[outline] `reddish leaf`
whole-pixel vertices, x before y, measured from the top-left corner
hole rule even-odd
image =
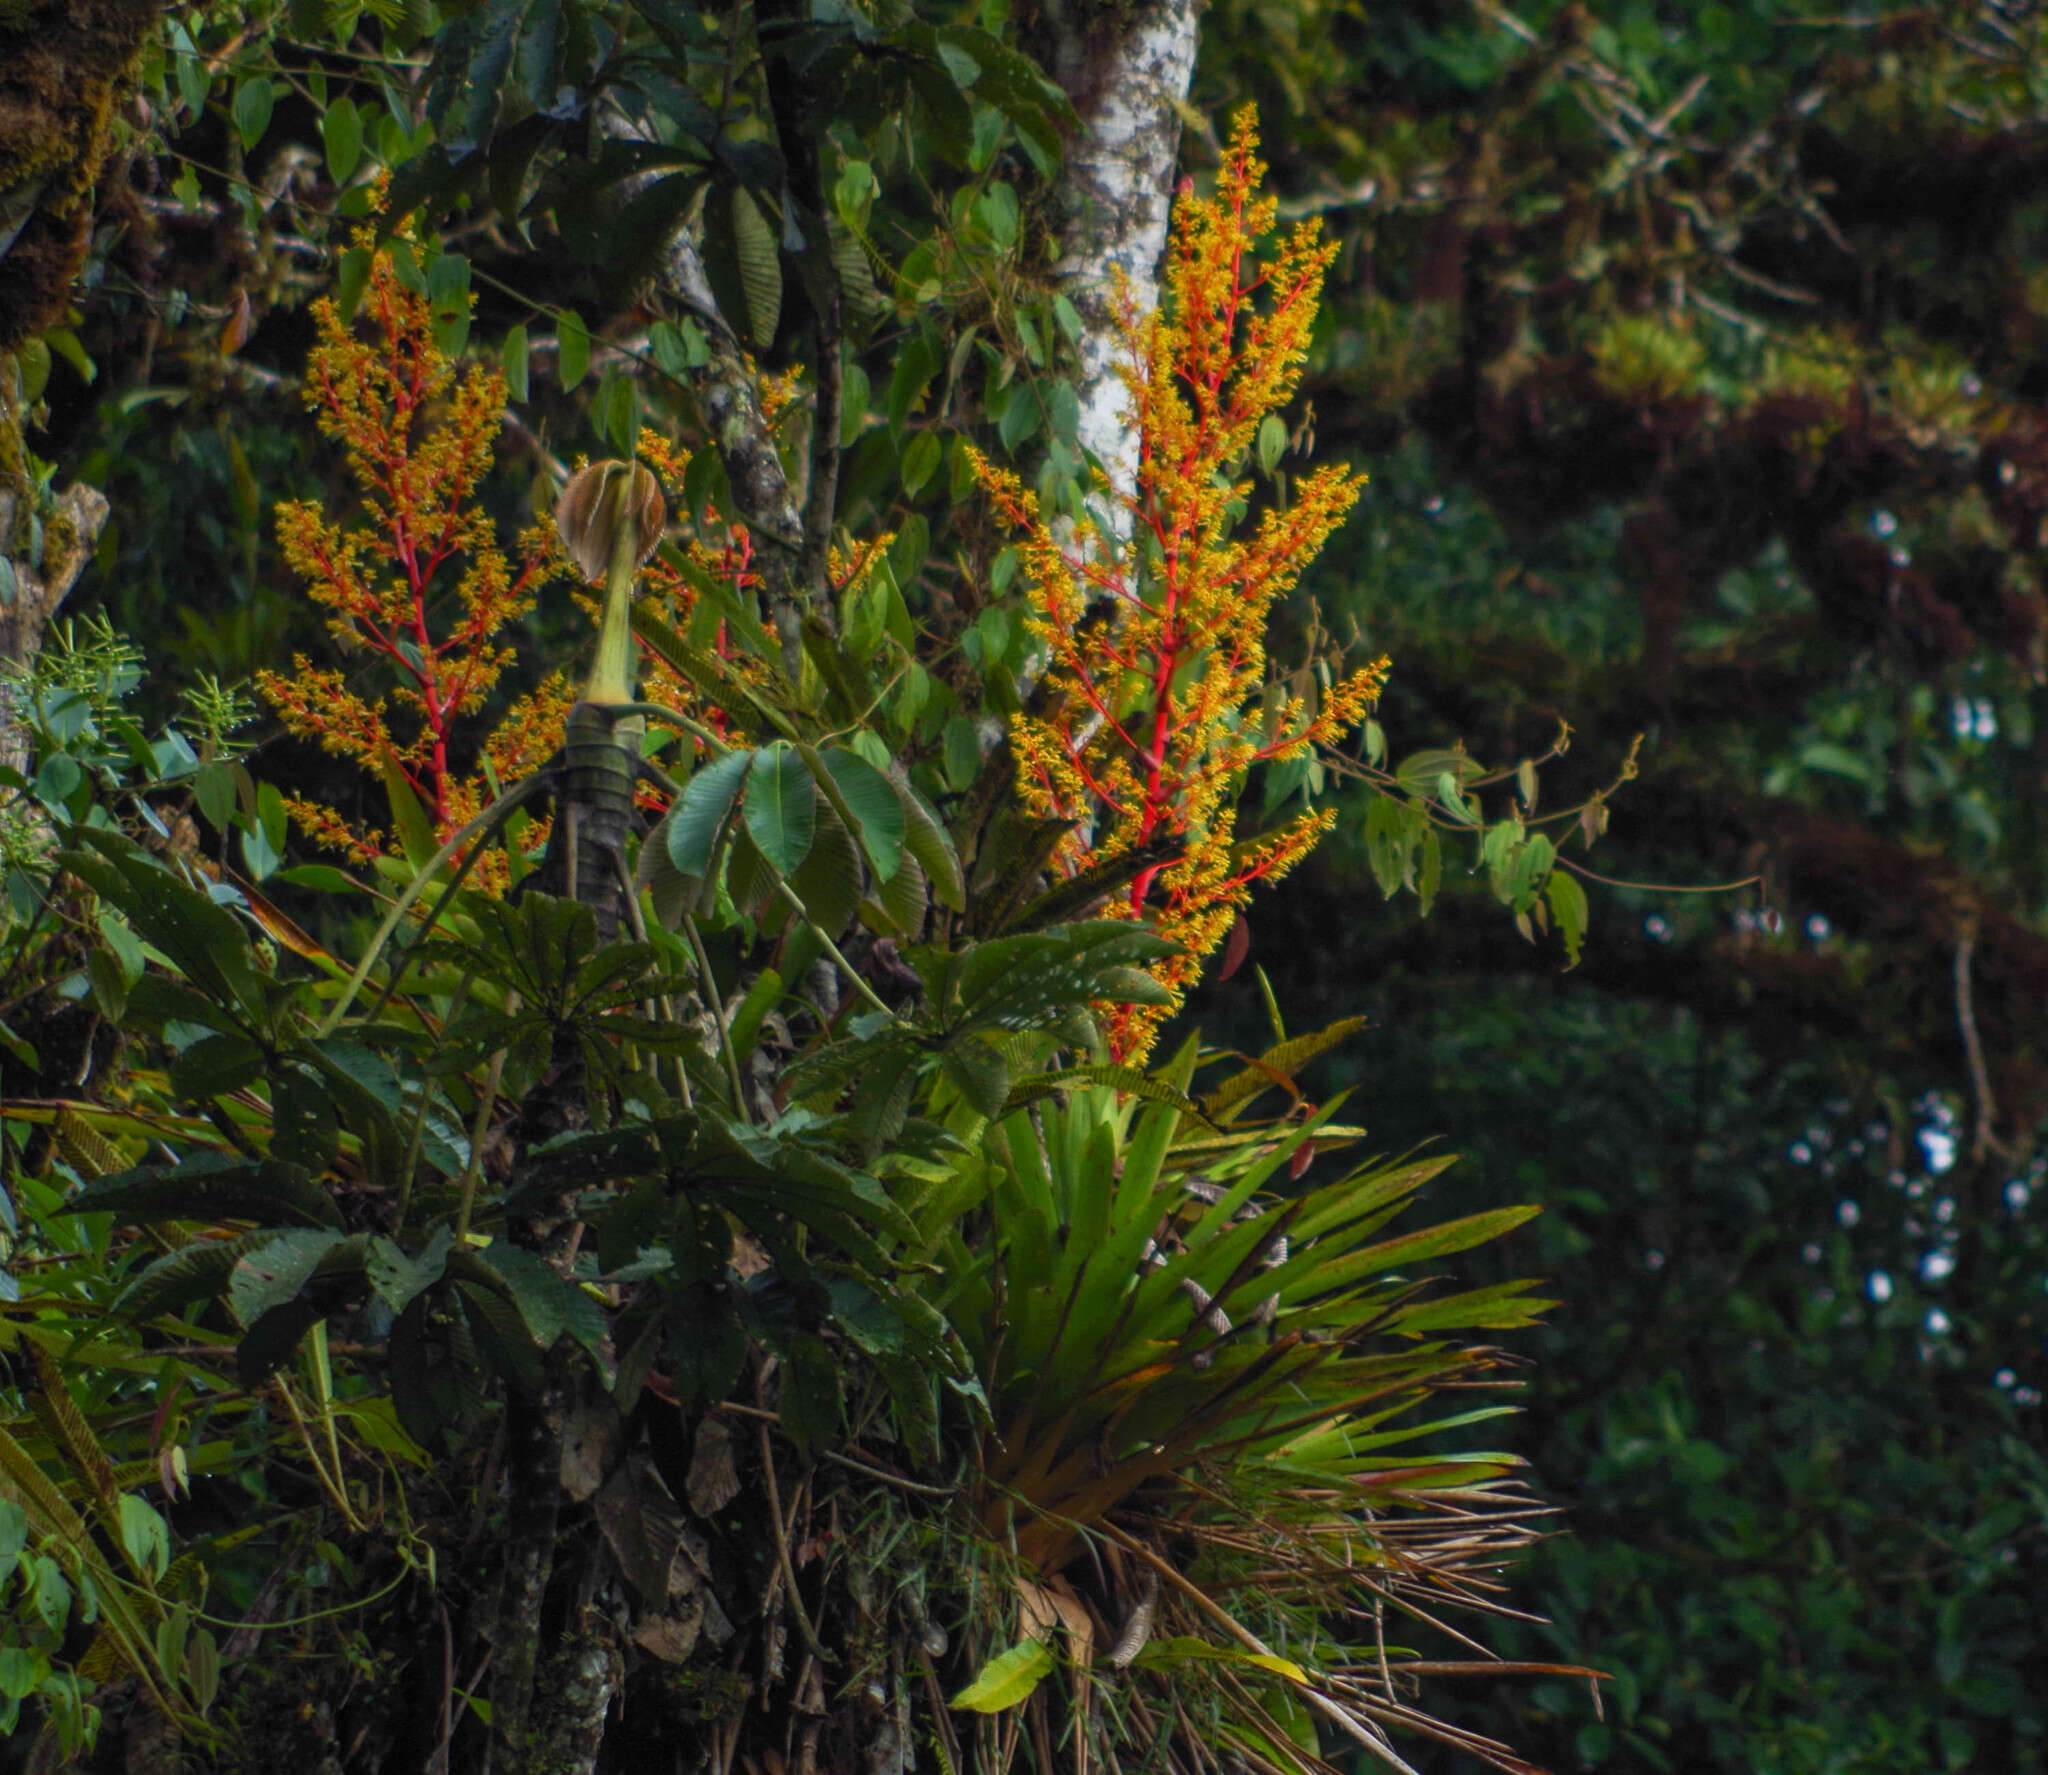
[[[1251,935],[1248,921],[1240,911],[1234,920],[1226,941],[1222,966],[1218,978],[1227,981],[1238,971],[1248,955]]]

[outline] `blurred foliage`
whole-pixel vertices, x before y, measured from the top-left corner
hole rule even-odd
[[[2041,421],[2043,19],[2036,8],[1951,3],[1827,12],[1770,3],[1686,8],[1618,4],[1231,8],[1209,29],[1198,90],[1214,106],[1251,92],[1289,122],[1274,157],[1294,210],[1322,213],[1342,244],[1307,382],[1318,449],[1341,443],[1374,480],[1308,588],[1339,635],[1396,660],[1380,718],[1412,741],[1536,756],[1568,720],[1574,749],[1545,771],[1545,795],[1588,796],[1638,734],[1641,768],[1583,866],[1639,889],[1594,884],[1590,943],[1570,980],[1481,938],[1470,882],[1449,871],[1433,918],[1359,916],[1373,861],[1364,806],[1253,922],[1252,952],[1301,1015],[1335,1006],[1341,981],[1376,981],[1362,1115],[1393,1141],[1455,1127],[1483,1159],[1478,1200],[1541,1199],[1549,1209],[1506,1256],[1566,1297],[1531,1383],[1531,1455],[1569,1514],[1531,1566],[1554,1626],[1515,1641],[1615,1671],[1604,1723],[1565,1685],[1472,1710],[1552,1766],[1803,1771],[2041,1768],[2041,1633],[2029,1610],[2045,1556],[2042,1170],[2044,929]],[[1248,990],[1211,986],[1199,1014],[1257,1020]]]

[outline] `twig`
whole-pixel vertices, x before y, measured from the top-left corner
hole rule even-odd
[[[778,1560],[791,1609],[806,1647],[823,1665],[832,1662],[807,1615],[798,1587],[785,1524],[782,1517],[772,1446],[766,1422],[758,1424],[760,1451]]]
[[[1994,1152],[2002,1155],[2005,1149],[1995,1135],[1996,1105],[1982,1043],[1974,1014],[1972,968],[1978,921],[1973,913],[1967,917],[1957,939],[1954,957],[1954,990],[1957,1020],[1964,1044],[1976,1108],[1976,1125],[1971,1148],[1972,1162],[1980,1162]]]

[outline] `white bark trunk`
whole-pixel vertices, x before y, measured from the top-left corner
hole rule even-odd
[[[1115,275],[1119,270],[1139,314],[1149,314],[1159,301],[1158,273],[1169,227],[1184,105],[1194,65],[1203,0],[1149,0],[1128,11],[1107,0],[1057,0],[1047,13],[1052,36],[1048,66],[1075,106],[1082,127],[1068,146],[1061,176],[1061,257],[1055,276],[1080,315],[1079,442],[1099,463],[1115,496],[1103,514],[1111,534],[1121,540],[1129,528],[1123,502],[1134,490],[1139,448],[1120,371],[1126,352]]]

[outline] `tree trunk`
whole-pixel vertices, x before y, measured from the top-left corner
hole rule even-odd
[[[90,559],[109,512],[108,501],[96,488],[75,483],[49,508],[39,512],[25,475],[16,481],[0,480],[0,666],[26,668],[40,649],[45,629]],[[28,747],[8,675],[0,675],[0,766],[22,769]],[[17,446],[19,437],[10,416],[0,415],[0,443]]]
[[[1104,517],[1118,538],[1127,532],[1121,501],[1135,489],[1139,449],[1121,373],[1125,360],[1123,302],[1142,318],[1159,303],[1158,274],[1170,220],[1182,124],[1199,36],[1200,0],[1158,0],[1133,8],[1097,0],[1054,0],[1045,13],[1039,57],[1069,96],[1081,125],[1067,144],[1056,197],[1062,253],[1055,276],[1081,318],[1078,440],[1107,474],[1114,499]]]

